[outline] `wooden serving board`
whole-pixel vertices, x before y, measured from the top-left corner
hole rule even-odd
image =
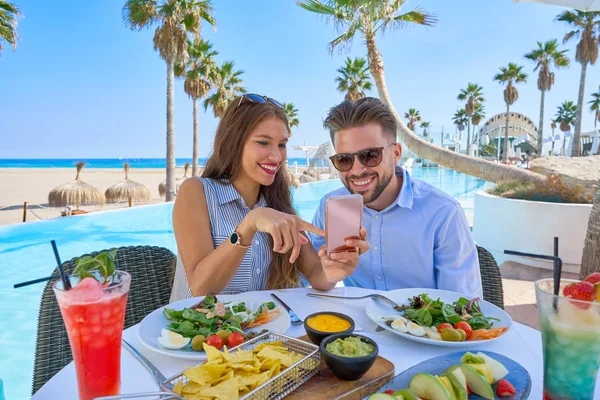
[[[394,365],[385,358],[378,356],[372,367],[367,371],[365,375],[358,380],[354,381],[346,381],[338,379],[331,371],[323,361],[318,373],[309,380],[295,390],[284,398],[293,400],[300,399],[361,399],[375,392],[382,386],[394,377]],[[305,336],[297,338],[309,342],[309,339]]]

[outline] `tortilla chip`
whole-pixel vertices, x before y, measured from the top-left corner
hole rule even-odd
[[[281,365],[287,368],[288,367],[293,364],[293,359],[289,356],[291,355],[278,352],[268,347],[264,347],[256,356],[260,359],[266,359],[268,358],[273,359],[277,359],[281,361]]]
[[[183,394],[195,394],[199,392],[201,390],[207,387],[210,387],[210,384],[207,384],[201,385],[193,381],[189,382],[183,386],[182,391]]]
[[[184,374],[189,380],[194,382],[200,385],[204,385],[219,379],[225,371],[226,367],[224,364],[203,364],[196,367],[191,368],[185,371]]]
[[[180,381],[176,383],[173,388],[173,392],[181,396],[182,395],[182,391],[183,385],[182,381]]]
[[[223,353],[223,358],[224,358],[226,362],[233,363],[237,363],[250,362],[254,360],[254,355],[252,352],[248,352],[241,350],[239,350],[234,353],[233,354],[228,352]]]
[[[281,360],[277,359],[269,359],[271,358],[263,360],[261,367],[261,371],[266,371],[276,366],[277,372],[277,374],[280,370],[281,364]]]
[[[214,347],[210,346],[205,343],[203,343],[203,348],[207,356],[208,363],[214,360],[218,360],[223,361],[223,353]]]
[[[205,389],[200,392],[201,395],[206,396],[214,397],[220,400],[235,400],[239,399],[238,388],[238,378],[234,377],[226,381],[222,382],[215,386]]]

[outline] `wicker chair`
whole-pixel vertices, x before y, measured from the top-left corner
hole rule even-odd
[[[171,291],[174,266],[176,257],[170,250],[161,247],[143,246],[119,247],[115,261],[117,269],[129,272],[133,276],[128,297],[125,320],[125,329],[138,323],[153,310],[168,304]],[[72,356],[66,331],[52,287],[53,281],[49,281],[44,288],[41,301],[38,323],[32,395],[53,376],[72,360]],[[70,274],[78,257],[62,263],[66,273]],[[52,275],[58,275],[57,267]],[[88,255],[94,256],[100,252],[95,252]]]
[[[477,246],[483,289],[483,299],[494,304],[504,310],[504,304],[502,278],[496,261],[490,252],[484,248]]]

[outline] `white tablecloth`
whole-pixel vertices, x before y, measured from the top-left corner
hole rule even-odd
[[[412,366],[433,357],[463,350],[455,348],[422,344],[401,338],[387,331],[375,332],[376,325],[367,318],[364,312],[365,300],[335,300],[311,298],[304,295],[312,289],[292,289],[275,291],[302,319],[311,313],[323,310],[335,310],[350,315],[361,328],[361,333],[376,340],[380,349],[380,355],[391,361],[395,367],[396,375]],[[503,339],[488,344],[474,342],[470,350],[488,350],[502,354],[516,361],[529,371],[532,379],[532,388],[530,399],[542,399],[543,370],[541,336],[540,332],[515,322],[512,329]],[[147,392],[157,390],[158,386],[145,368],[126,351],[122,350],[122,393]],[[33,396],[33,400],[52,399],[77,400],[76,376],[72,362],[49,381]],[[187,367],[195,365],[194,361],[184,360],[158,354],[148,349],[137,340],[137,325],[124,331],[123,337],[149,359],[167,378],[182,372]],[[338,295],[359,296],[377,291],[354,288],[336,288],[329,293]],[[305,335],[303,325],[290,327],[286,334],[295,337]],[[596,392],[600,399],[599,383]]]

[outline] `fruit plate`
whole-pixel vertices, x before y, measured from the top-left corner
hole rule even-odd
[[[410,380],[418,373],[427,373],[433,375],[440,375],[450,366],[461,364],[461,358],[466,351],[459,352],[436,357],[425,361],[410,368],[399,374],[377,391],[382,393],[386,390],[397,390],[409,387]],[[503,364],[509,372],[504,378],[510,382],[516,390],[516,394],[512,396],[495,397],[495,399],[502,400],[524,400],[528,398],[531,390],[531,378],[527,370],[515,361],[500,354],[487,351],[481,351],[485,354]],[[468,398],[470,400],[482,400],[484,398],[472,393]],[[496,387],[496,383],[492,385],[495,394]]]
[[[365,310],[368,318],[382,328],[387,330],[403,338],[414,341],[433,345],[453,347],[468,347],[492,342],[501,339],[509,333],[512,327],[512,318],[503,310],[491,303],[480,299],[479,305],[484,316],[497,318],[500,321],[494,321],[493,327],[507,327],[508,329],[502,334],[495,338],[484,340],[455,342],[431,339],[427,336],[420,337],[407,333],[403,333],[395,330],[386,324],[382,317],[400,316],[400,313],[389,306],[379,301],[370,298],[366,303]],[[385,296],[400,305],[408,305],[410,299],[421,294],[426,294],[434,300],[439,299],[445,303],[451,304],[456,301],[461,297],[472,300],[473,296],[437,289],[411,288],[409,289],[400,289],[386,292]]]
[[[161,334],[162,329],[167,327],[170,322],[163,314],[163,310],[165,307],[176,310],[181,310],[199,303],[205,297],[196,297],[182,300],[157,309],[145,317],[139,325],[138,330],[138,338],[148,349],[161,354],[174,357],[192,360],[197,360],[201,361],[206,359],[206,354],[202,351],[195,351],[187,346],[187,348],[176,350],[166,349],[159,344],[158,339]],[[245,302],[248,307],[252,309],[258,308],[262,303],[272,301],[268,293],[253,292],[255,293],[244,293],[237,295],[217,295],[217,300],[223,303],[235,301]],[[259,332],[265,329],[273,332],[284,333],[290,328],[290,317],[286,309],[280,308],[280,313],[270,321],[266,323],[247,330],[245,332]]]

